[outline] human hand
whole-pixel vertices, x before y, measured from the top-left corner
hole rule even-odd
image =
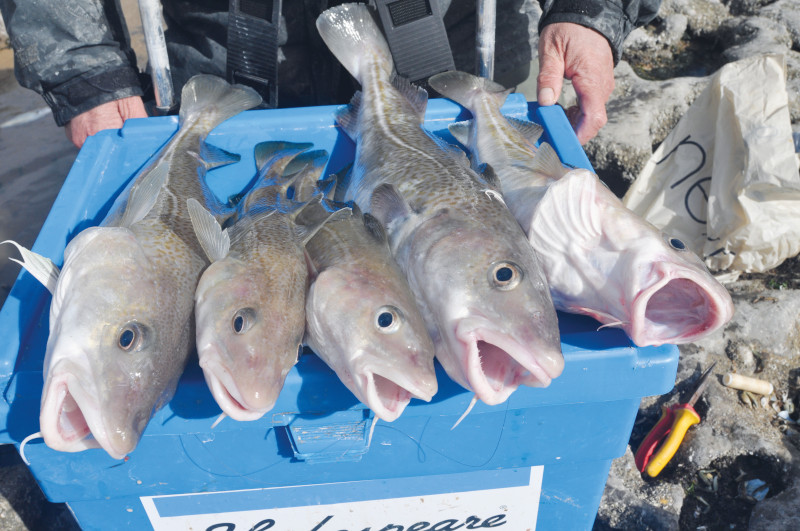
[[[125,120],[132,118],[143,118],[147,117],[142,98],[138,96],[132,96],[109,102],[100,105],[76,116],[66,124],[65,129],[66,136],[76,147],[81,148],[87,137],[106,129],[116,129],[121,128]]]
[[[567,109],[567,115],[576,132],[577,138],[582,145],[591,140],[606,123],[607,118],[605,105],[614,89],[614,61],[610,45],[604,36],[592,29],[573,23],[554,23],[543,27],[539,40],[539,73],[537,79],[538,104],[546,106],[556,104],[565,78],[571,80],[577,96],[578,105]]]

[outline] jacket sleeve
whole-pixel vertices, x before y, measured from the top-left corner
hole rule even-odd
[[[539,0],[543,12],[539,21],[538,29],[540,33],[546,25],[558,22],[569,22],[579,24],[597,31],[606,37],[612,49],[615,64],[618,62],[621,54],[623,41],[634,28],[644,26],[656,17],[662,0]]]
[[[121,16],[121,8],[116,0],[0,0],[0,8],[14,51],[16,77],[20,84],[41,94],[52,110],[57,124],[61,127],[77,115],[101,104],[128,96],[142,95],[134,53],[130,47],[126,27]]]

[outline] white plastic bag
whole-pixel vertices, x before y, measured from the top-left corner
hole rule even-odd
[[[791,128],[785,79],[785,58],[779,55],[764,55],[724,65],[711,79],[710,83],[656,151],[623,199],[625,205],[670,235],[681,239],[702,258],[710,269],[749,272],[767,271],[800,252],[800,179]]]

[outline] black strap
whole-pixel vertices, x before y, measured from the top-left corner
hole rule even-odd
[[[261,107],[276,108],[278,104],[278,33],[282,4],[282,0],[230,0],[227,45],[227,77],[230,82],[243,84],[253,88],[264,98]]]

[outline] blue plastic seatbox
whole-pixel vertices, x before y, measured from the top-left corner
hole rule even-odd
[[[369,441],[374,417],[314,354],[303,355],[288,376],[274,409],[256,422],[236,422],[227,418],[212,430],[211,425],[220,412],[195,361],[191,361],[171,402],[152,418],[136,450],[119,462],[98,449],[74,453],[55,452],[36,439],[24,448],[34,476],[49,500],[67,503],[84,529],[159,529],[337,531],[435,531],[485,528],[559,530],[591,529],[612,460],[624,453],[641,397],[665,393],[673,387],[679,355],[675,346],[636,348],[620,330],[602,329],[592,319],[559,313],[565,370],[548,388],[520,388],[503,404],[490,407],[480,402],[455,430],[451,428],[470,403],[472,394],[451,381],[438,366],[439,391],[429,404],[414,399],[399,419],[392,423],[378,422]],[[128,121],[120,131],[103,132],[86,141],[32,249],[60,264],[65,244],[82,229],[99,223],[121,188],[178,127],[175,116]],[[0,443],[18,443],[37,430],[50,295],[31,275],[22,271],[0,314],[0,392]],[[241,155],[241,162],[209,172],[208,183],[221,200],[240,192],[255,174],[254,145],[269,140],[308,142],[331,153],[330,171],[339,170],[352,160],[355,146],[335,125],[332,107],[247,111],[215,128],[208,143]],[[503,110],[510,116],[532,119],[545,127],[545,137],[568,165],[591,168],[561,109],[531,106],[519,95],[511,95]],[[447,137],[446,124],[469,115],[449,100],[430,100],[425,126]]]

